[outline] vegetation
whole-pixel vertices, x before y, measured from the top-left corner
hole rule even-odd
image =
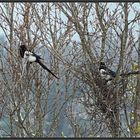
[[[0,122],[0,136],[3,137],[140,137],[140,74],[134,74],[119,77],[121,73],[127,73],[133,71],[140,71],[140,37],[139,30],[140,14],[139,3],[88,3],[61,3],[57,2],[53,3],[11,3],[0,3],[0,27],[1,31],[0,44]],[[19,56],[18,47],[22,44],[26,44],[30,50],[33,50],[42,56],[44,62],[60,79],[56,79],[37,64],[30,65],[29,72],[26,71],[26,62]],[[99,61],[104,61],[109,68],[116,71],[117,75],[110,85],[105,85],[99,74]]]

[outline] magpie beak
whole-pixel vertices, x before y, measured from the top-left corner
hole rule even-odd
[[[27,62],[32,63],[32,62],[36,62],[40,64],[43,68],[49,72],[55,77],[58,79],[59,79],[56,75],[49,70],[41,61],[42,58],[38,55],[33,52],[27,50],[26,46],[25,45],[21,45],[19,48],[20,56],[23,58],[27,59]]]
[[[99,70],[100,72],[101,77],[106,80],[113,80],[111,79],[116,77],[116,73],[108,68],[106,66],[104,62],[100,62]]]

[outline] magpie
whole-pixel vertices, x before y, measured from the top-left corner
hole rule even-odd
[[[116,73],[108,68],[106,66],[104,62],[100,62],[99,71],[102,78],[108,81],[111,80],[116,77]]]
[[[29,51],[26,47],[25,45],[20,45],[19,48],[20,56],[23,58],[27,59],[27,63],[28,61],[30,65],[31,63],[35,62],[39,64],[46,70],[52,74],[52,75],[58,79],[59,79],[56,75],[49,70],[41,61],[42,58],[38,55],[33,52]]]

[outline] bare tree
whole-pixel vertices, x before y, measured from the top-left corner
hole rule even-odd
[[[46,137],[65,136],[64,127],[66,127],[63,121],[67,122],[67,128],[71,133],[65,134],[75,137],[110,136],[108,137],[135,136],[139,136],[138,129],[139,131],[139,68],[135,71],[129,67],[136,61],[139,65],[139,40],[134,33],[136,32],[134,27],[140,19],[139,11],[135,7],[135,3],[118,3],[112,4],[114,7],[113,11],[110,7],[110,3],[59,3],[2,3],[0,6],[0,26],[4,35],[5,41],[0,42],[0,77],[1,79],[0,84],[1,94],[0,92],[1,118],[6,116],[7,120],[8,131],[1,126],[1,130],[11,137]],[[41,54],[45,64],[55,73],[59,76],[59,80],[54,79],[52,75],[43,70],[38,64],[31,64],[28,70],[26,61],[19,56],[18,47],[21,44],[26,44],[30,50]],[[116,70],[116,76],[111,82],[108,86],[105,80],[99,75],[99,65],[100,61],[105,61],[107,66]],[[134,17],[130,19],[131,12],[134,12]]]

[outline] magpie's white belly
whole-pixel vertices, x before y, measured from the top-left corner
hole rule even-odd
[[[36,61],[36,57],[34,56],[29,56],[28,59],[29,62],[35,62]]]
[[[107,74],[105,70],[103,69],[101,69],[100,72],[100,74],[102,78],[107,80],[111,78],[111,76]]]
[[[36,61],[36,57],[32,55],[34,54],[33,53],[29,51],[25,51],[24,56],[25,60],[26,59],[30,62],[35,62]]]
[[[103,69],[101,69],[100,72],[101,77],[104,78],[108,75],[105,74],[106,71]]]

